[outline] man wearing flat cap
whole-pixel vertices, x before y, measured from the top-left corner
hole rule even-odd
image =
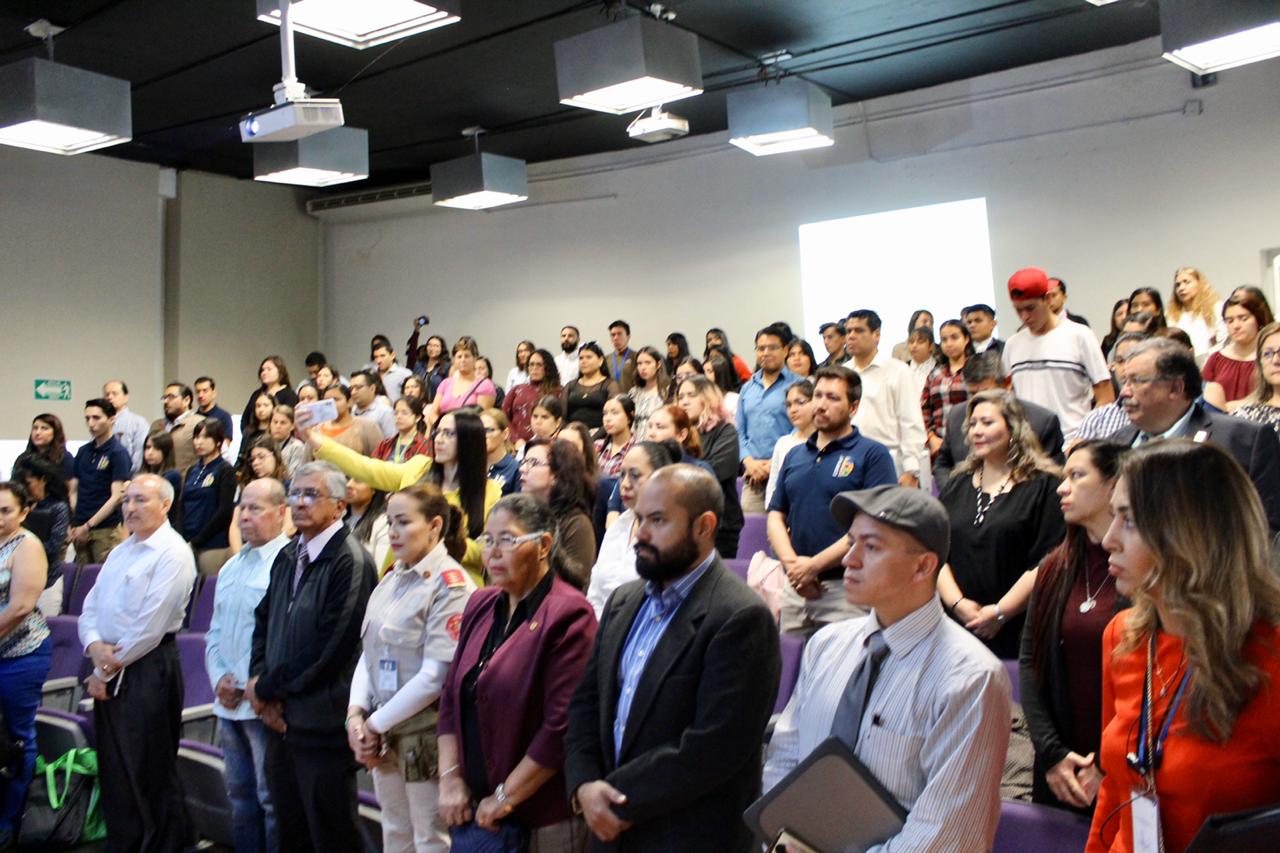
[[[886,485],[839,494],[831,501],[831,515],[848,533],[842,585],[849,603],[872,610],[869,615],[825,626],[806,644],[797,685],[774,730],[764,770],[763,789],[768,791],[830,735],[842,738],[909,814],[902,831],[876,850],[942,851],[991,849],[1000,809],[999,787],[1010,734],[1010,684],[1003,666],[977,639],[944,614],[936,589],[937,574],[949,551],[950,527],[943,505],[920,490]]]

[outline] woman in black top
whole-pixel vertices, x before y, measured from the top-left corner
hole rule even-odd
[[[66,483],[56,464],[46,457],[34,453],[14,462],[11,479],[25,485],[33,504],[23,526],[37,535],[43,544],[48,564],[45,592],[41,594],[37,606],[46,618],[61,613],[62,591],[62,569],[69,537],[71,514]],[[48,592],[57,585],[55,592]]]
[[[1129,603],[1117,592],[1108,568],[1109,556],[1100,543],[1114,517],[1109,503],[1125,447],[1096,439],[1076,444],[1066,462],[1063,481],[1057,490],[1067,528],[1066,539],[1045,558],[1037,572],[1021,640],[1019,675],[1021,699],[1035,751],[1032,793],[1033,801],[1090,813],[1102,779],[1096,756],[1101,741],[1103,632],[1114,615]]]
[[[236,480],[234,469],[220,455],[226,432],[217,419],[208,418],[195,425],[192,439],[198,460],[184,472],[179,503],[180,532],[194,550],[200,572],[205,575],[215,575],[229,556],[228,528],[235,508]]]
[[[15,463],[33,455],[44,457],[55,465],[65,484],[69,485],[74,476],[74,456],[67,451],[65,433],[62,422],[56,415],[49,413],[37,414],[33,420],[26,449],[20,454]]]
[[[582,345],[579,351],[580,376],[567,384],[564,391],[566,421],[580,421],[593,430],[599,430],[602,424],[603,408],[606,401],[620,393],[617,383],[602,372],[604,353],[596,342],[592,341]]]
[[[676,368],[682,360],[690,356],[689,346],[686,337],[683,333],[673,332],[666,339],[667,354],[664,360],[664,365],[668,376],[673,376]]]
[[[261,384],[250,397],[246,404],[241,420],[241,433],[249,433],[253,424],[254,406],[259,392],[264,392],[270,395],[275,403],[296,406],[298,402],[298,397],[291,384],[287,367],[281,356],[273,355],[264,359],[260,365],[258,375]]]
[[[725,558],[736,558],[739,537],[744,521],[737,490],[737,479],[740,462],[738,434],[723,406],[723,396],[718,387],[704,376],[699,375],[688,378],[679,384],[676,401],[699,431],[703,461],[710,465],[721,486],[725,501],[724,510],[716,535],[716,549]]]
[[[1065,524],[1055,491],[1061,478],[1058,469],[1044,455],[1019,401],[1008,391],[986,391],[970,399],[967,412],[970,455],[957,468],[939,496],[951,520],[951,546],[948,561],[940,571],[938,588],[943,602],[954,618],[986,643],[999,658],[1017,659],[1024,612],[1040,561],[1064,536]]]

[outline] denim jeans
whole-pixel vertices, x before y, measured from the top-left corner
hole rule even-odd
[[[14,658],[0,658],[0,708],[3,712],[4,722],[12,738],[26,741],[25,759],[22,771],[16,779],[6,783],[0,781],[0,834],[5,830],[16,830],[34,768],[37,752],[35,715],[41,698],[42,686],[51,665],[52,639],[48,637],[34,652]]]
[[[224,754],[225,775],[234,824],[234,841],[236,853],[276,852],[279,848],[275,818],[264,770],[266,753],[267,729],[258,719],[238,721],[219,718],[218,723],[219,744]]]

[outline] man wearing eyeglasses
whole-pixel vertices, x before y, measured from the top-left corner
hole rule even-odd
[[[165,388],[162,397],[164,417],[152,422],[150,432],[164,431],[169,433],[174,445],[174,463],[177,470],[184,471],[196,462],[198,458],[194,448],[194,428],[203,418],[192,410],[194,395],[190,388],[179,382],[170,382]]]
[[[346,476],[330,462],[311,462],[297,469],[287,497],[299,535],[280,551],[273,563],[268,589],[256,611],[250,674],[244,694],[269,730],[265,771],[274,806],[282,851],[348,851],[360,849],[354,765],[347,743],[345,715],[352,676],[360,653],[360,628],[368,599],[376,580],[376,566],[365,548],[347,534],[343,521]]]
[[[1280,440],[1271,427],[1215,411],[1201,401],[1202,379],[1192,351],[1172,339],[1152,338],[1140,344],[1130,352],[1125,365],[1119,399],[1132,425],[1116,433],[1112,440],[1134,448],[1150,441],[1171,438],[1188,438],[1198,442],[1211,441],[1230,453],[1249,475],[1260,496],[1271,531],[1280,530]]]
[[[786,413],[786,389],[800,378],[785,367],[785,349],[788,342],[785,332],[776,325],[770,325],[757,332],[755,344],[758,369],[741,388],[735,422],[738,436],[744,486],[741,497],[742,512],[764,513],[765,507],[764,495],[770,472],[773,449],[778,439],[793,430]]]

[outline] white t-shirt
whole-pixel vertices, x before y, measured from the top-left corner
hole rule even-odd
[[[1007,340],[1002,359],[1004,370],[1012,379],[1014,392],[1018,398],[1044,406],[1058,415],[1065,439],[1068,443],[1091,407],[1093,385],[1111,379],[1099,345],[1092,332],[1082,324],[1061,321],[1051,332],[1037,336],[1024,328]]]

